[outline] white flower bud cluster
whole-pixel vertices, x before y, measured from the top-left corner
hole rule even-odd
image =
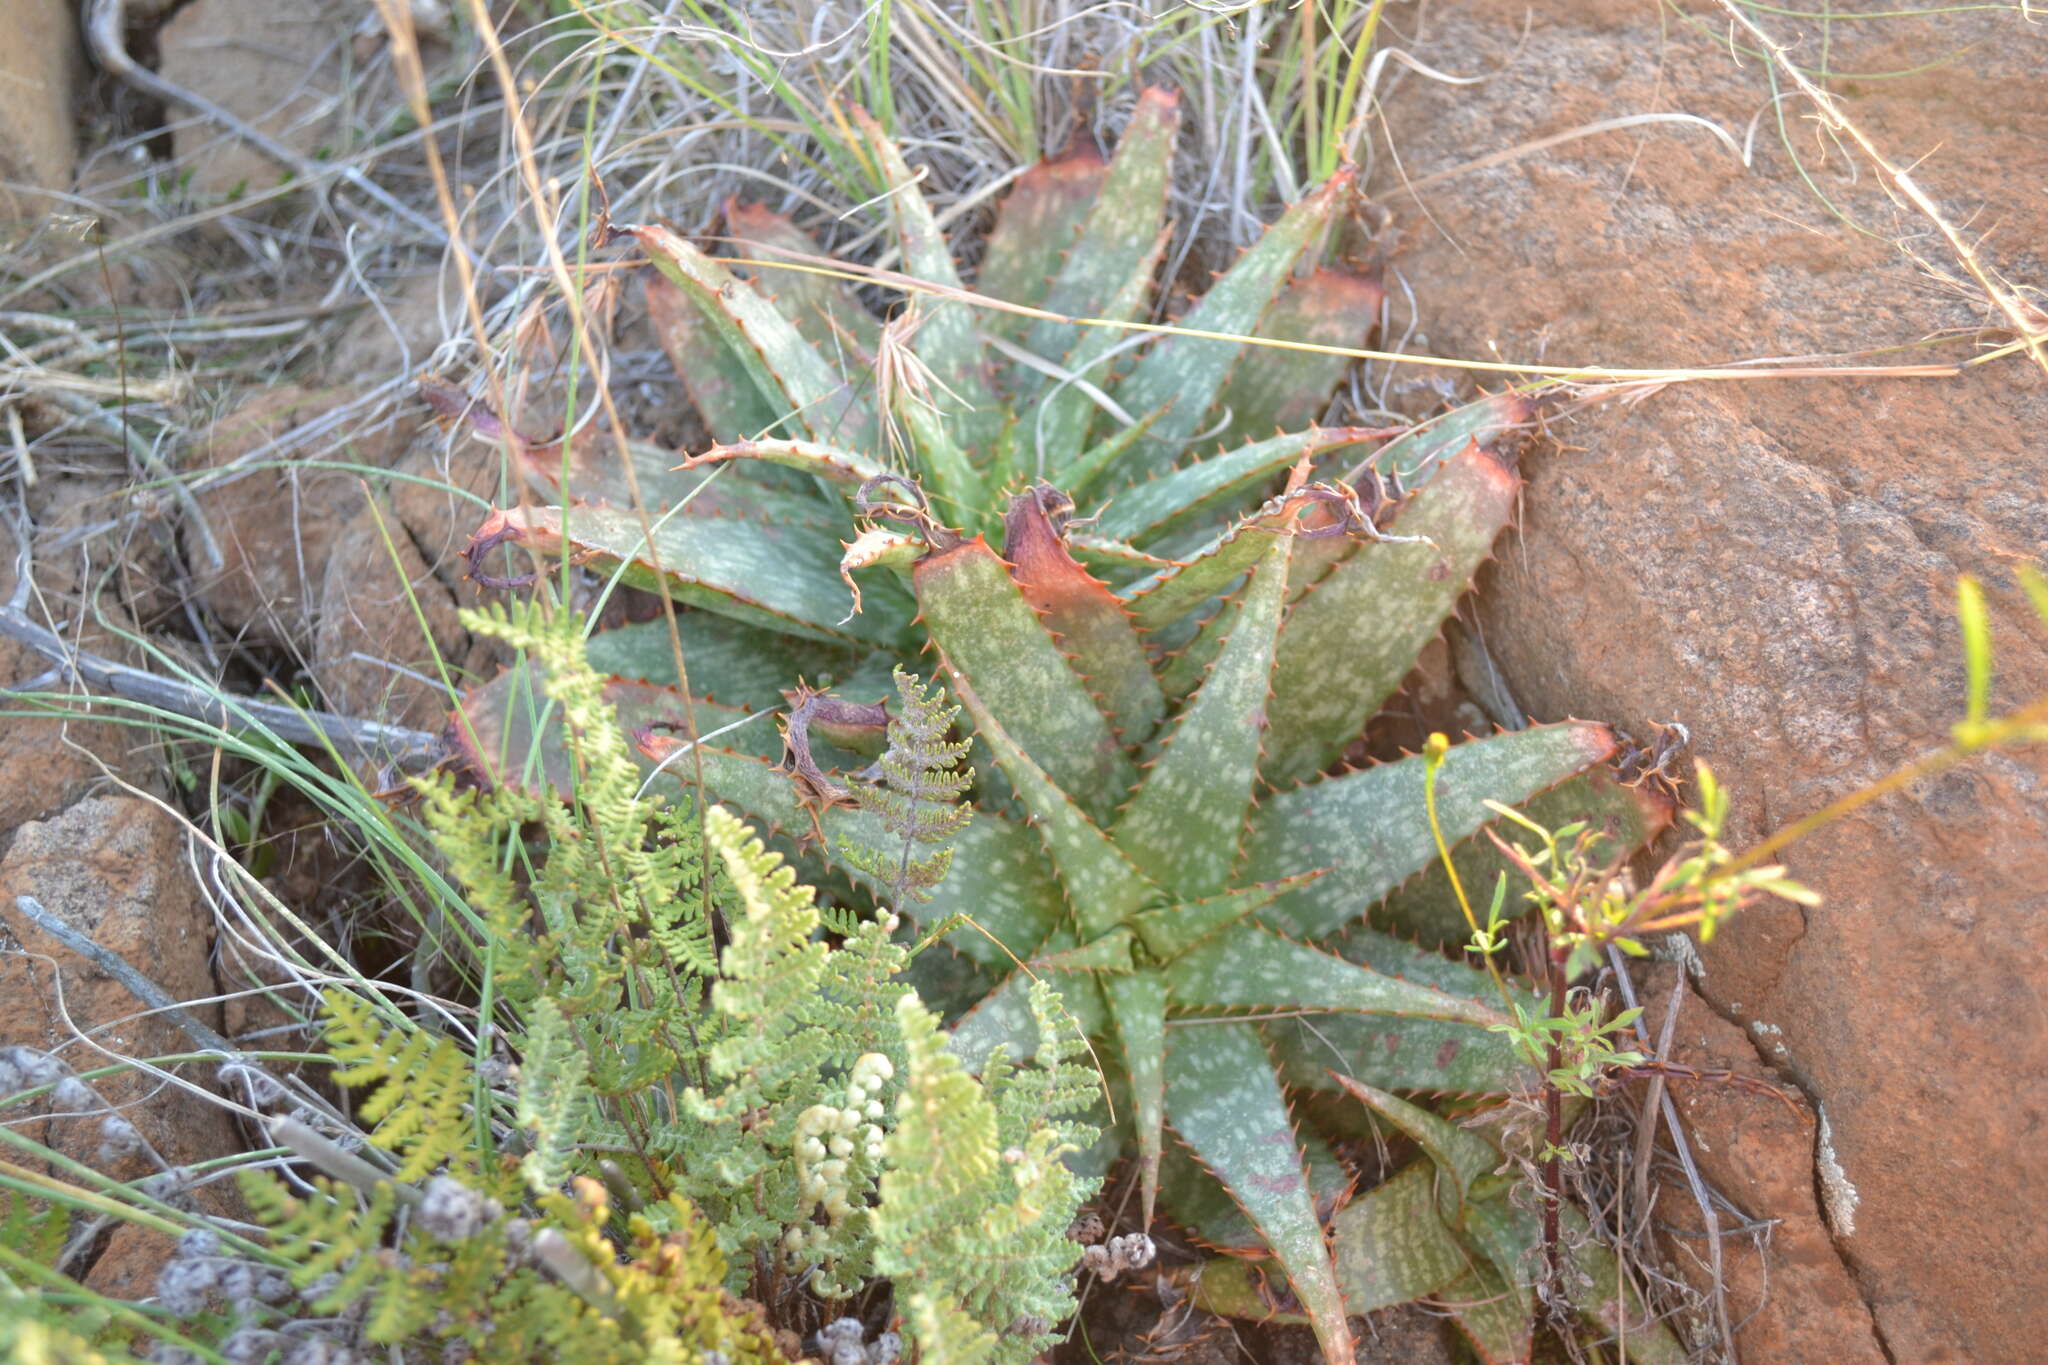
[[[1108,1242],[1086,1247],[1081,1263],[1085,1271],[1093,1271],[1102,1282],[1113,1281],[1121,1272],[1143,1270],[1153,1262],[1157,1251],[1150,1237],[1145,1232],[1111,1237]]]
[[[882,1157],[884,1133],[879,1121],[888,1113],[882,1097],[894,1075],[893,1063],[881,1053],[866,1053],[856,1060],[848,1076],[843,1105],[821,1104],[811,1106],[798,1117],[794,1139],[795,1167],[803,1206],[802,1219],[785,1230],[782,1245],[792,1265],[815,1264],[822,1260],[834,1229],[856,1211],[855,1197],[864,1191]],[[811,1215],[822,1210],[826,1221],[818,1224]]]
[[[442,1241],[460,1241],[475,1237],[484,1227],[497,1221],[504,1213],[503,1206],[447,1175],[436,1175],[428,1182],[416,1216],[422,1229]]]
[[[830,1365],[892,1365],[901,1355],[902,1344],[900,1334],[893,1332],[882,1332],[873,1343],[864,1342],[864,1330],[859,1318],[841,1317],[818,1331],[818,1354]]]

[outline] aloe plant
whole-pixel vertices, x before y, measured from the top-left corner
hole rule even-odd
[[[952,869],[915,910],[929,926],[972,920],[948,938],[982,997],[955,1025],[956,1048],[976,1062],[1036,1045],[1027,985],[1051,976],[1124,1096],[1147,1223],[1157,1198],[1216,1245],[1269,1248],[1332,1359],[1350,1359],[1344,1298],[1323,1228],[1347,1181],[1328,1141],[1295,1118],[1289,1092],[1328,1088],[1333,1064],[1391,1090],[1501,1096],[1527,1078],[1500,1025],[1508,1005],[1488,976],[1362,924],[1365,910],[1398,892],[1426,916],[1437,849],[1424,812],[1420,761],[1335,770],[1451,612],[1512,513],[1518,487],[1506,434],[1529,413],[1514,397],[1484,399],[1415,431],[1316,426],[1345,358],[1211,338],[1242,335],[1356,347],[1371,331],[1378,287],[1353,270],[1315,266],[1353,191],[1346,170],[1291,207],[1166,334],[1135,350],[1127,332],[1075,320],[1143,321],[1153,310],[1176,113],[1173,95],[1146,91],[1113,161],[1082,147],[1031,169],[1004,203],[979,265],[978,292],[1027,311],[976,308],[907,166],[872,124],[854,115],[896,225],[904,270],[924,291],[884,324],[831,276],[770,270],[823,257],[786,218],[733,206],[726,225],[757,261],[718,260],[664,227],[622,228],[652,259],[649,307],[715,445],[688,457],[630,444],[644,508],[606,446],[513,447],[554,502],[496,509],[471,545],[476,573],[502,544],[581,563],[675,598],[694,699],[678,692],[665,623],[603,633],[591,646],[650,763],[773,827],[822,834],[821,848],[888,846],[890,834],[810,748],[818,738],[852,749],[880,736],[893,666],[930,649],[968,719],[981,773],[978,806],[955,831]],[[1653,833],[1666,814],[1598,775],[1616,740],[1603,725],[1573,722],[1477,740],[1453,749],[1440,775],[1439,814],[1450,839],[1469,839],[1489,817],[1482,800],[1560,802],[1632,843]],[[470,695],[458,725],[481,773],[509,781],[549,745],[530,679],[514,672]],[[790,692],[788,772],[747,715],[802,679],[837,686]],[[867,858],[846,871],[886,895]]]

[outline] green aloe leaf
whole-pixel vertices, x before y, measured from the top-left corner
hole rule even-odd
[[[1329,1252],[1312,1199],[1291,1117],[1256,1028],[1245,1023],[1183,1025],[1172,1030],[1166,1068],[1166,1105],[1169,1121],[1192,1152],[1235,1198],[1274,1255],[1311,1322],[1328,1361],[1351,1361],[1352,1341]]]
[[[1100,190],[1040,306],[1050,312],[1076,317],[1105,317],[1151,254],[1151,246],[1163,225],[1175,138],[1179,127],[1179,93],[1155,87],[1144,89],[1131,119],[1123,131]],[[1080,336],[1074,325],[1039,319],[1028,331],[1030,349],[1047,359],[1067,356]]]
[[[1381,1088],[1465,1095],[1506,1095],[1529,1088],[1539,1079],[1507,1037],[1457,1021],[1400,1016],[1342,1014],[1298,1014],[1265,1022],[1261,1028],[1272,1049],[1283,1084],[1302,1090],[1334,1090],[1333,1069],[1345,1069]]]
[[[1518,1300],[1511,1284],[1491,1265],[1476,1261],[1465,1274],[1444,1288],[1440,1296],[1459,1331],[1472,1348],[1481,1365],[1525,1365],[1531,1358],[1534,1318]],[[1646,1358],[1632,1351],[1628,1359],[1641,1362]]]
[[[863,454],[812,441],[764,438],[726,441],[682,461],[682,469],[692,471],[730,461],[756,460],[798,470],[850,490],[892,472],[885,466]]]
[[[1148,412],[1128,413],[1106,392],[1113,387],[1116,359],[1128,353],[1134,334],[1122,328],[1095,324],[1080,328],[1081,336],[1051,370],[1038,402],[1020,409],[1026,450],[1030,452],[1033,470],[1078,494],[1091,487],[1141,441],[1168,409],[1163,405]],[[1152,282],[1171,236],[1170,228],[1162,227],[1123,285],[1097,315],[1104,319],[1133,320],[1141,316],[1153,298]],[[1121,428],[1091,445],[1089,438],[1104,416],[1119,422]]]
[[[860,303],[847,281],[812,271],[779,268],[797,255],[829,260],[828,253],[784,215],[760,205],[729,198],[724,211],[727,230],[744,256],[762,263],[747,273],[756,285],[821,355],[833,356],[842,370],[852,373],[871,363],[879,342],[879,323]]]
[[[1466,1273],[1473,1260],[1441,1218],[1435,1191],[1436,1172],[1428,1162],[1416,1162],[1347,1205],[1333,1220],[1331,1242],[1338,1280],[1351,1313],[1364,1314],[1439,1293]]]
[[[1141,912],[1128,920],[1132,929],[1154,957],[1163,961],[1173,959],[1212,935],[1258,912],[1281,896],[1321,874],[1312,872],[1293,878],[1227,892],[1202,900]]]
[[[1399,535],[1428,537],[1428,543],[1363,543],[1304,593],[1288,611],[1274,674],[1273,726],[1262,774],[1275,786],[1308,778],[1336,759],[1401,683],[1428,642],[1435,637],[1512,515],[1520,480],[1500,458],[1472,444],[1448,463],[1399,510],[1393,530]]]
[[[1214,609],[1205,616],[1189,616],[1154,633],[1151,638],[1155,646],[1164,648],[1158,675],[1162,690],[1171,705],[1180,705],[1202,683],[1235,627],[1236,617],[1242,606],[1242,594],[1230,598],[1215,600]]]
[[[1157,1192],[1165,1108],[1165,1017],[1168,1001],[1167,987],[1156,969],[1104,978],[1100,982],[1115,1029],[1130,1089],[1140,1161],[1141,1201],[1141,1226],[1150,1227]]]
[[[626,440],[622,459],[620,442],[609,432],[589,431],[574,439],[566,463],[559,443],[540,446],[519,442],[514,448],[530,484],[548,501],[629,509],[640,503],[655,515],[686,503],[700,515],[721,516],[812,527],[824,533],[851,525],[845,508],[827,503],[811,490],[770,486],[760,481],[710,477],[707,473],[678,467],[678,453],[650,442]]]
[[[1032,969],[1042,972],[1090,972],[1100,974],[1127,975],[1138,969],[1134,954],[1136,940],[1129,930],[1119,928],[1079,946],[1041,953],[1031,960]]]
[[[1342,1089],[1414,1140],[1444,1178],[1437,1183],[1439,1208],[1446,1221],[1456,1225],[1463,1223],[1475,1183],[1494,1172],[1503,1160],[1497,1148],[1485,1137],[1458,1126],[1410,1102],[1341,1073],[1335,1077]]]
[[[1049,515],[1048,502],[1060,496],[1043,484],[1016,495],[1005,518],[1004,555],[1011,565],[1011,575],[1099,704],[1125,746],[1148,739],[1164,714],[1166,706],[1147,655],[1127,611],[1105,584],[1092,577],[1072,556]]]
[[[1243,837],[1266,724],[1266,704],[1293,537],[1272,535],[1248,585],[1234,628],[1207,677],[1185,709],[1112,833],[1117,844],[1136,864],[1177,896],[1194,899],[1224,891]]]
[[[1653,841],[1672,821],[1673,802],[1648,784],[1626,787],[1604,768],[1582,774],[1532,797],[1517,807],[1529,818],[1552,830],[1583,819],[1604,834],[1592,847],[1594,864],[1607,864]],[[1376,924],[1435,945],[1463,945],[1472,935],[1441,860],[1395,891],[1370,916]],[[1511,915],[1528,907],[1519,894],[1526,883],[1483,831],[1452,847],[1452,861],[1476,915],[1483,920],[1499,876],[1508,874],[1511,891],[1507,911]],[[1518,828],[1502,819],[1487,825],[1513,845]]]
[[[755,627],[710,612],[678,611],[675,624],[693,692],[706,700],[752,709],[779,707],[782,692],[804,679],[824,688],[852,676],[862,657],[858,649],[829,646]],[[677,686],[675,657],[667,622],[658,618],[598,632],[586,644],[590,664],[601,673],[668,687]]]
[[[928,630],[954,677],[975,694],[976,724],[984,729],[997,722],[1021,755],[1084,811],[1089,821],[1100,822],[1134,783],[1135,771],[1081,677],[1067,661],[1003,563],[980,538],[925,557],[914,570],[915,593]]]
[[[1163,628],[1216,596],[1226,593],[1263,556],[1274,536],[1285,534],[1286,516],[1264,509],[1224,530],[1193,555],[1131,585],[1120,593],[1135,620],[1148,631]]]
[[[573,791],[573,758],[563,730],[560,707],[545,694],[545,674],[535,663],[522,659],[488,682],[463,693],[453,732],[471,769],[492,784],[532,791],[545,788],[565,797]],[[717,742],[767,759],[781,753],[781,737],[765,716],[747,723],[750,711],[699,700],[686,714],[684,695],[669,687],[618,679],[606,684],[605,697],[628,729],[658,727],[682,732],[692,717],[700,735],[732,726]]]
[[[692,301],[685,289],[660,275],[648,277],[645,288],[650,321],[658,341],[714,440],[737,440],[781,430],[789,410],[772,403],[755,378],[754,370]]]
[[[1232,419],[1220,438],[1227,444],[1258,440],[1277,431],[1292,431],[1316,421],[1354,360],[1348,356],[1262,346],[1248,348],[1231,374],[1216,403]],[[1377,282],[1343,269],[1318,268],[1306,276],[1295,276],[1261,318],[1255,333],[1259,338],[1352,349],[1363,348],[1377,326],[1384,291]]]
[[[866,610],[848,619],[852,601],[838,578],[833,541],[800,528],[704,516],[687,507],[673,515],[655,519],[651,551],[638,514],[610,507],[577,507],[569,517],[568,546],[580,561],[607,571],[622,567],[621,581],[754,625],[832,644],[894,646],[909,625],[910,609],[898,589],[884,581],[867,594]],[[495,510],[471,540],[473,556],[505,542],[528,546],[544,560],[560,556],[563,545],[563,516],[559,508],[532,506]]]
[[[1006,969],[1041,949],[1066,918],[1064,892],[1044,860],[1037,836],[1026,826],[977,810],[953,837],[955,856],[950,874],[932,890],[931,900],[911,908],[925,924],[938,924],[957,914],[971,923],[950,933],[946,943],[978,964]],[[802,803],[789,773],[763,759],[707,746],[700,755],[706,797],[730,804],[770,831],[811,834],[814,813],[822,851],[829,856],[845,842],[872,848],[888,848],[896,839],[873,814],[839,805],[815,812]],[[680,796],[690,791],[698,769],[679,734],[673,729],[636,735],[642,756],[662,770],[655,789]],[[856,873],[870,888],[879,892],[888,888]]]
[[[923,315],[911,346],[944,391],[933,398],[964,409],[954,414],[953,423],[970,449],[990,446],[1000,425],[1000,413],[985,372],[983,349],[976,336],[974,310],[957,298],[916,298],[912,304]],[[889,212],[896,229],[906,272],[953,295],[965,291],[946,241],[898,148],[869,115],[856,107],[851,114],[877,167]]]
[[[1501,1010],[1484,1002],[1382,974],[1281,936],[1254,923],[1241,923],[1216,933],[1167,964],[1163,971],[1178,1010],[1282,1010],[1343,1011],[1463,1021],[1480,1027],[1504,1021]]]
[[[1524,395],[1509,392],[1477,399],[1422,423],[1418,430],[1393,441],[1374,454],[1372,466],[1384,473],[1397,474],[1410,482],[1475,442],[1484,448],[1493,449],[1509,431],[1530,421],[1537,405]]]
[[[955,696],[975,721],[980,737],[989,745],[1017,795],[1026,807],[1065,888],[1083,935],[1093,937],[1123,923],[1144,904],[1162,899],[1164,894],[1136,868],[1088,815],[1069,798],[1013,739],[966,680],[948,664]]]
[[[1242,1208],[1184,1148],[1169,1145],[1161,1163],[1160,1203],[1168,1214],[1205,1246],[1237,1255],[1264,1257],[1267,1248]],[[1311,1198],[1319,1223],[1327,1224],[1343,1205],[1353,1186],[1353,1177],[1328,1143],[1312,1130],[1304,1128],[1298,1132]]]
[[[1093,525],[1097,533],[1137,545],[1150,546],[1158,538],[1188,524],[1213,519],[1218,512],[1242,506],[1246,498],[1288,470],[1301,459],[1387,435],[1384,429],[1340,427],[1311,429],[1265,439],[1167,473],[1117,494],[1101,511]]]
[[[1654,1322],[1637,1295],[1623,1283],[1614,1253],[1594,1234],[1582,1211],[1568,1202],[1560,1208],[1560,1246],[1569,1265],[1568,1282],[1578,1285],[1576,1305],[1581,1320],[1610,1340],[1626,1334],[1629,1360],[1651,1365],[1684,1365],[1689,1356],[1663,1322]],[[1532,1325],[1535,1310],[1534,1277],[1542,1273],[1542,1219],[1538,1207],[1521,1207],[1504,1194],[1474,1202],[1470,1211],[1468,1233],[1491,1264],[1477,1263],[1482,1282],[1515,1311],[1521,1322]],[[1497,1337],[1497,1343],[1511,1347],[1493,1360],[1525,1359],[1527,1327]],[[1479,1329],[1501,1333],[1507,1324],[1497,1314],[1478,1319]],[[1483,1348],[1494,1348],[1495,1342],[1474,1340]]]
[[[977,282],[978,292],[999,300],[1031,306],[1041,303],[1064,256],[1075,241],[1092,207],[1099,200],[1108,165],[1082,127],[1077,126],[1075,143],[1059,157],[1042,161],[1025,171],[1002,202],[987,242]],[[1023,338],[1031,323],[1023,315],[991,310],[981,319],[984,328],[1013,341]]]
[[[724,266],[666,227],[646,226],[629,229],[661,274],[683,291],[724,349],[738,360],[779,420],[787,416],[797,429],[789,434],[862,448],[872,444],[876,429],[874,415],[854,389],[803,337],[796,327],[751,285],[735,276]],[[741,430],[736,436],[764,435],[762,430]]]
[[[1186,329],[1238,336],[1254,333],[1260,318],[1285,284],[1304,254],[1318,243],[1352,189],[1353,173],[1343,170],[1292,206],[1209,290],[1179,324]],[[1169,334],[1152,347],[1117,390],[1118,399],[1130,411],[1148,411],[1171,401],[1173,405],[1145,443],[1144,467],[1157,472],[1173,464],[1189,440],[1211,421],[1212,405],[1246,348],[1244,343]]]
[[[1412,757],[1266,796],[1253,815],[1238,878],[1244,881],[1274,878],[1306,868],[1329,867],[1331,873],[1280,900],[1260,915],[1263,922],[1301,940],[1317,940],[1340,930],[1437,856],[1423,798],[1423,758]],[[1438,780],[1439,817],[1447,840],[1460,841],[1494,816],[1481,802],[1490,798],[1514,805],[1609,757],[1616,747],[1613,732],[1601,724],[1569,722],[1504,734],[1451,747]]]

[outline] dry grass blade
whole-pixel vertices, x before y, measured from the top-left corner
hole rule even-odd
[[[1834,98],[1810,79],[1776,42],[1733,0],[1717,0],[1734,22],[1757,42],[1771,64],[1813,103],[1828,128],[1847,135],[1891,184],[1895,190],[1935,226],[1965,270],[2012,326],[2020,343],[2044,374],[2048,375],[2048,317],[2031,306],[1985,266],[1975,250],[1908,171],[1894,164],[1842,110]]]

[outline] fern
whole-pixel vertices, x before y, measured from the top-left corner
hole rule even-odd
[[[448,1040],[422,1031],[382,1027],[368,1003],[335,989],[326,994],[328,1048],[342,1066],[335,1079],[348,1084],[368,1084],[373,1087],[356,1111],[363,1122],[376,1125],[370,1137],[379,1146],[402,1157],[396,1176],[399,1181],[419,1180],[464,1149],[470,1139],[463,1113],[474,1091],[467,1057]]]
[[[1029,993],[1042,1040],[1036,1070],[1014,1070],[999,1062],[985,1067],[981,1083],[970,1077],[938,1028],[938,1019],[911,994],[897,1002],[909,1068],[895,1131],[886,1142],[880,1206],[874,1213],[878,1269],[917,1289],[911,1336],[931,1359],[1029,1360],[1056,1339],[1048,1330],[1075,1309],[1070,1271],[1077,1251],[1065,1232],[1097,1182],[1076,1176],[1062,1160],[1094,1135],[1085,1125],[1055,1120],[1057,1111],[1080,1112],[1093,1100],[1092,1078],[1070,1058],[1083,1045],[1050,987],[1040,980]]]
[[[588,1062],[557,1005],[543,998],[532,1013],[516,1103],[516,1117],[531,1146],[520,1162],[529,1187],[537,1194],[557,1189],[567,1180],[574,1144],[583,1136]]]
[[[887,725],[887,748],[876,765],[880,780],[859,790],[858,801],[902,841],[893,853],[841,841],[849,865],[892,889],[895,906],[927,900],[950,868],[953,854],[949,841],[972,816],[964,798],[975,777],[973,769],[959,767],[970,746],[968,741],[948,739],[959,708],[946,706],[943,692],[936,684],[924,685],[899,666],[893,674],[903,708]],[[922,856],[915,853],[918,845],[940,845]]]

